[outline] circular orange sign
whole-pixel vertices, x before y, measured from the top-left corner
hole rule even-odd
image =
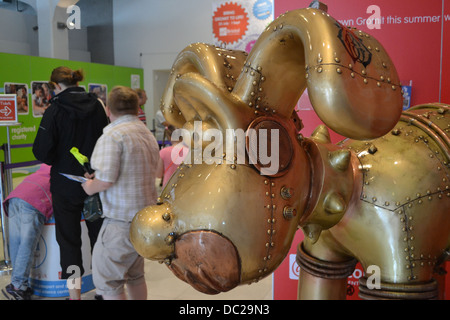
[[[248,16],[246,12],[239,4],[233,3],[225,3],[218,7],[213,16],[213,32],[216,38],[221,42],[226,44],[236,42],[240,40],[245,34],[247,30],[248,24]]]

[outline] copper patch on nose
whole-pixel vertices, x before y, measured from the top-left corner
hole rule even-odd
[[[211,231],[192,231],[179,236],[176,240],[175,245],[175,256],[169,267],[176,276],[189,284],[198,291],[208,294],[215,294],[228,291],[237,286],[240,282],[240,260],[236,249],[230,240],[215,232]]]

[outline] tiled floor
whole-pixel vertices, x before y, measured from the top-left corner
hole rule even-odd
[[[242,285],[230,291],[216,295],[208,295],[198,292],[186,283],[180,280],[163,264],[156,262],[146,260],[146,278],[148,290],[148,300],[272,300],[272,276],[269,276],[257,283],[249,285]],[[2,275],[0,278],[0,288],[3,288],[10,283],[10,275]],[[82,300],[94,300],[95,290],[82,294]],[[33,299],[58,300],[65,300],[67,297],[57,298],[45,298],[33,296]],[[6,300],[6,298],[0,292],[0,300]]]

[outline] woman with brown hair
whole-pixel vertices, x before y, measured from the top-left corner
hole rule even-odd
[[[33,146],[33,153],[38,160],[52,166],[50,178],[50,187],[53,197],[53,206],[56,234],[56,238],[60,248],[60,262],[62,270],[62,279],[68,279],[69,294],[71,299],[80,299],[81,293],[80,285],[73,286],[73,282],[80,284],[84,270],[82,262],[81,243],[81,227],[80,223],[84,200],[87,196],[79,182],[69,180],[59,173],[83,176],[85,171],[70,152],[71,148],[76,147],[80,153],[90,158],[97,140],[102,134],[103,128],[109,123],[103,106],[95,94],[86,92],[83,88],[78,86],[78,82],[84,79],[82,70],[72,70],[67,67],[59,67],[53,70],[49,84],[53,87],[55,93],[50,105],[43,115]],[[86,221],[91,245],[93,247],[102,223],[102,219],[92,222]]]

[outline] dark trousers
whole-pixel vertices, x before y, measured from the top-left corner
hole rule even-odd
[[[80,271],[80,276],[84,274],[84,270],[82,260],[81,222],[81,214],[83,207],[83,201],[75,201],[69,198],[53,193],[52,198],[55,223],[56,239],[60,248],[60,262],[62,270],[61,279],[67,279],[71,276],[75,276],[72,266],[78,266]],[[91,248],[91,254],[103,221],[103,219],[99,219],[93,222],[86,221]]]

